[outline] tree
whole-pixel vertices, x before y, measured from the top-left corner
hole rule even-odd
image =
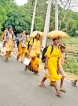
[[[36,13],[35,22],[34,28],[35,30],[44,31],[44,27],[46,15],[47,7],[46,0],[38,0]]]
[[[78,31],[78,13],[74,13],[73,15],[73,19],[70,21],[68,29],[68,34],[69,32],[71,36],[76,36],[76,34],[77,36],[76,31]]]
[[[3,24],[3,31],[5,28],[6,27],[9,25],[12,25],[13,27],[13,29],[16,34],[19,33],[20,33],[20,31],[24,29],[25,31],[26,29],[27,34],[30,33],[31,23],[32,16],[33,12],[32,13],[33,9],[33,6],[31,2],[30,4],[30,2],[26,4],[23,6],[18,6],[13,2],[11,3],[12,7],[9,11],[8,10],[7,17],[8,17]]]
[[[22,29],[26,30],[27,33],[29,33],[31,24],[31,18],[25,14],[25,12],[19,8],[20,9],[15,9],[9,12],[7,15],[9,18],[6,20],[4,26],[5,24],[5,28],[6,27],[11,24],[13,26],[15,34],[16,33],[20,33],[20,31],[24,30]]]
[[[11,6],[13,2],[12,0],[0,0],[0,35],[2,31],[1,31],[3,28],[3,24],[7,18],[7,13],[10,11],[11,7]]]
[[[62,31],[66,31],[66,33],[69,25],[69,24],[73,17],[73,13],[75,13],[71,10],[73,9],[74,6],[74,8],[78,6],[78,2],[75,1],[77,0],[60,0],[59,9],[59,20],[61,23],[61,27],[60,28]]]
[[[36,16],[35,21],[35,25],[34,30],[36,30],[43,31],[44,29],[44,19],[42,17],[38,16]]]
[[[21,30],[24,29],[26,30],[27,34],[30,33],[31,26],[33,13],[35,0],[28,0],[28,2],[22,6],[17,6],[19,5],[15,4],[14,0],[0,0],[0,34],[8,25],[12,25],[15,33],[20,33]],[[59,6],[58,4],[59,8],[59,29],[67,32],[71,35],[75,35],[76,34],[75,31],[78,30],[78,24],[77,26],[78,20],[78,13],[73,11],[73,7],[77,7],[78,3],[77,0],[59,0]],[[46,0],[38,0],[36,14],[34,26],[34,30],[37,30],[44,31],[45,18],[46,18],[47,5]],[[49,30],[51,31],[55,29],[55,8],[54,1],[51,8],[50,25]]]
[[[6,13],[5,9],[1,6],[0,7],[0,35],[1,33],[2,25],[4,21],[5,21],[7,17],[6,18]]]

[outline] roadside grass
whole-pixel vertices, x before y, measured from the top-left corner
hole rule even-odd
[[[67,39],[63,39],[62,42],[64,42],[66,45],[66,51],[69,52],[78,52],[78,37],[70,37]]]
[[[66,60],[69,64],[68,65],[64,64],[64,68],[65,72],[69,72],[74,74],[78,74],[78,62],[76,61],[72,58],[67,58]]]
[[[70,36],[66,39],[61,40],[64,41],[66,43],[72,44],[70,43],[74,44],[72,43],[77,44],[78,44],[78,37],[70,37]]]
[[[78,74],[78,60],[75,60],[78,59],[78,37],[71,37],[69,36],[69,38],[68,39],[64,39],[61,41],[64,42],[66,44],[66,53],[67,53],[67,58],[66,61],[68,61],[69,62],[69,66],[66,65],[66,64],[64,64],[64,70],[65,70],[65,72],[69,72],[74,74]],[[76,56],[75,53],[77,53]],[[75,59],[75,58],[77,58]],[[71,53],[70,53],[71,52]]]

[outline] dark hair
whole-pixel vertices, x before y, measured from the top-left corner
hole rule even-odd
[[[60,38],[58,37],[56,38],[54,38],[53,41],[54,41],[58,38]]]
[[[26,31],[24,29],[20,32],[23,33],[23,31]]]
[[[66,48],[66,44],[62,43],[61,45],[60,43],[60,48]]]
[[[12,25],[9,25],[8,27],[8,31],[11,27],[12,29]]]
[[[40,34],[38,32],[36,36],[40,36]]]
[[[37,36],[41,36],[40,35],[38,32],[36,36],[34,37],[36,38]]]
[[[37,32],[37,36],[40,36],[39,32],[38,34]]]

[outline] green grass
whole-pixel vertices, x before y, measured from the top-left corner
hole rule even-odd
[[[66,43],[71,43],[78,44],[78,37],[70,37],[69,35],[69,38],[61,40]]]
[[[68,56],[66,60],[69,62],[69,66],[68,68],[66,64],[64,64],[64,68],[65,72],[69,72],[75,74],[77,74],[78,72],[78,61],[77,63],[78,56],[74,56],[73,54],[77,52],[78,52],[78,37],[72,37],[68,36],[70,37],[66,39],[62,39],[62,42],[66,44],[66,53],[73,52],[74,52],[72,55],[72,53],[68,55],[67,53]],[[72,57],[76,57],[77,59],[76,60]],[[71,55],[71,59],[70,57]]]
[[[73,59],[71,58],[69,58],[65,60],[69,62],[69,63],[68,67],[65,63],[64,65],[64,68],[65,72],[70,72],[76,74],[78,74],[78,62],[77,62]]]

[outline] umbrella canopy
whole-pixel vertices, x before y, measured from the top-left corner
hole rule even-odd
[[[61,31],[52,31],[48,33],[47,36],[49,38],[53,39],[58,37],[61,38],[68,38],[68,36],[65,32]]]
[[[44,35],[44,33],[39,31],[35,31],[31,34],[31,38],[33,38],[37,36],[37,34],[40,34],[40,38],[42,39]]]

